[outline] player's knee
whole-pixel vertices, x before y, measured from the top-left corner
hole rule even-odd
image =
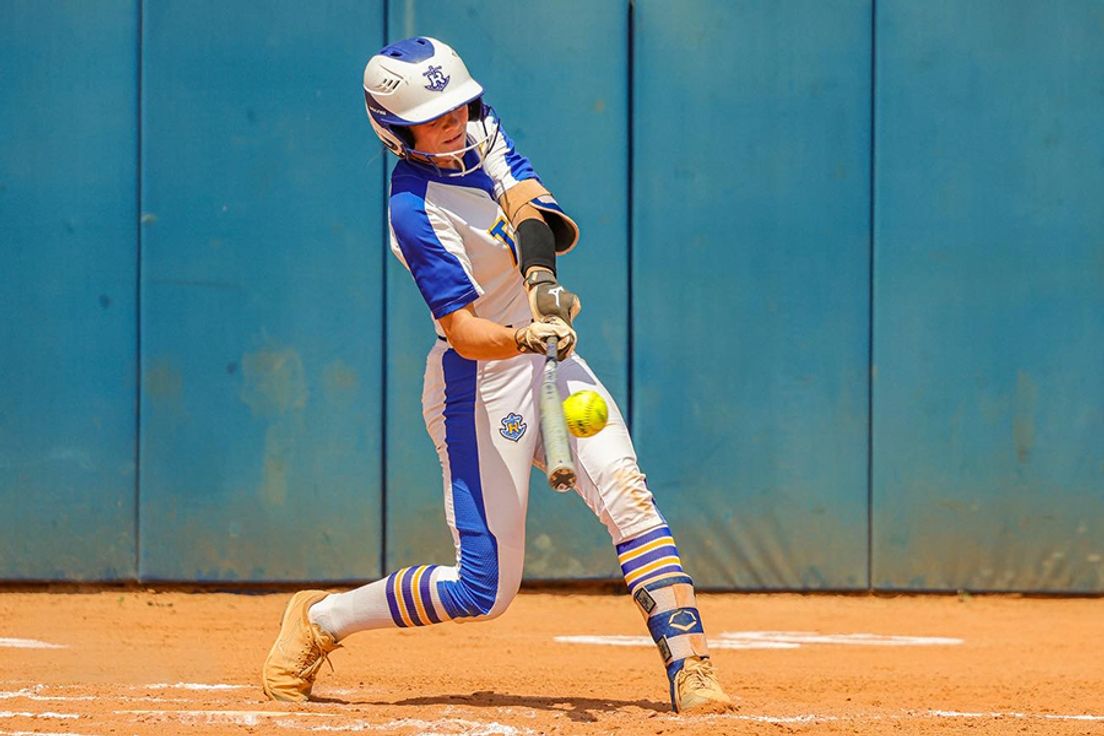
[[[452,605],[454,618],[475,618],[487,616],[493,609],[496,604],[497,596],[497,587],[493,581],[489,581],[471,578],[462,574],[458,580],[448,590],[449,598]]]
[[[493,577],[461,574],[452,597],[459,611],[460,617],[487,620],[495,618],[504,613],[518,593],[521,577],[520,570],[514,575],[508,571],[500,570],[500,575]]]
[[[520,584],[520,580],[517,584],[505,585],[501,588],[492,607],[488,610],[484,616],[486,620],[494,619],[503,614],[516,597]]]

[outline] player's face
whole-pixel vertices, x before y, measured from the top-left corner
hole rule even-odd
[[[443,115],[423,124],[411,126],[410,130],[414,138],[415,148],[420,151],[437,154],[455,151],[464,147],[466,127],[468,122],[468,105],[463,105]],[[459,163],[446,160],[440,165],[457,167]]]

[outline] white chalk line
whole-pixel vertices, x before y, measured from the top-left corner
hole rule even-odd
[[[157,697],[150,695],[146,695],[139,697],[132,697],[128,695],[41,695],[45,685],[35,685],[33,690],[26,686],[22,690],[8,691],[0,691],[0,701],[24,699],[29,701],[46,702],[62,701],[66,702],[81,701],[122,701],[128,703],[196,703],[201,702],[189,697]],[[69,685],[75,687],[80,685]],[[55,685],[60,687],[64,685]]]
[[[873,714],[849,716],[840,716],[809,714],[802,714],[789,716],[754,715],[737,713],[688,716],[696,720],[727,720],[750,721],[777,724],[788,724],[834,722],[858,722],[893,720],[921,720],[931,718],[958,719],[978,719],[997,720],[1006,719],[1104,722],[1104,715],[1090,714],[1059,714],[1016,712],[1012,711],[975,712],[933,709],[925,711],[907,711],[902,714]],[[671,715],[669,720],[676,721],[688,717]]]
[[[115,710],[116,715],[142,716],[134,720],[161,722],[172,720],[189,724],[257,726],[263,724],[293,729],[323,732],[353,732],[404,729],[419,729],[419,736],[523,736],[535,733],[530,729],[493,722],[484,722],[453,718],[430,721],[415,719],[400,719],[379,723],[362,720],[355,720],[336,724],[308,725],[296,723],[296,719],[340,718],[345,714],[310,712],[221,710],[188,710],[180,711],[158,710]]]
[[[1067,720],[1080,721],[1104,721],[1104,715],[1088,714],[1059,714],[1012,712],[970,712],[946,710],[931,710],[926,713],[932,717],[949,718],[978,719],[1000,719],[1005,718],[1016,719]]]
[[[94,734],[89,734],[66,732],[22,731],[6,731],[0,730],[0,736],[97,736]]]
[[[246,685],[242,685],[215,683],[215,684],[178,682],[174,684],[160,683],[150,684],[143,687],[146,689],[154,690],[169,689],[178,689],[204,691],[244,689],[250,687]]]
[[[227,724],[254,726],[266,721],[282,727],[319,731],[349,732],[383,730],[400,728],[447,729],[442,731],[424,732],[424,736],[451,736],[460,733],[470,736],[514,736],[532,732],[526,729],[493,722],[488,723],[454,718],[437,721],[402,719],[381,723],[358,720],[309,727],[296,723],[295,719],[322,719],[339,718],[345,714],[336,713],[275,711],[134,709],[113,711],[117,714],[145,716],[142,720],[177,720],[188,723]],[[779,724],[793,724],[842,721],[902,720],[932,718],[957,719],[1002,719],[1104,722],[1104,714],[1062,714],[1009,711],[965,711],[941,709],[923,711],[908,710],[902,714],[855,716],[804,714],[785,716],[742,714],[738,713],[704,716],[698,718],[735,720]],[[107,700],[187,703],[195,700],[175,698],[82,695],[76,696],[45,695],[41,692],[50,687],[82,687],[38,685],[14,691],[0,691],[0,699],[22,698],[34,701],[84,701]],[[244,689],[246,685],[182,683],[171,685],[159,682],[144,687],[155,690],[174,688],[211,691]],[[81,715],[68,713],[16,711],[0,711],[0,718],[79,719]],[[355,694],[356,690],[341,690],[342,694]],[[28,732],[0,732],[1,735]],[[869,635],[844,635],[855,638]]]
[[[839,634],[822,634],[815,632],[757,631],[741,631],[720,633],[721,639],[740,642],[749,641],[768,641],[773,643],[814,644],[873,646],[955,646],[965,643],[961,638],[947,637],[884,635],[865,633]]]
[[[98,700],[97,696],[92,695],[72,696],[42,695],[38,692],[42,687],[37,685],[35,689],[25,688],[14,691],[0,691],[0,700],[11,699],[26,699],[34,701],[83,701]]]
[[[415,729],[418,736],[534,736],[537,732],[527,728],[507,725],[496,721],[490,722],[473,721],[464,719],[449,718],[430,721],[418,719],[397,719],[382,723],[374,723],[362,720],[338,725],[322,725],[305,727],[297,724],[277,720],[276,725],[285,728],[293,728],[315,732],[336,732],[393,731],[397,729]]]
[[[117,715],[131,715],[135,721],[158,722],[176,721],[187,725],[237,725],[250,727],[267,724],[287,729],[327,732],[393,731],[397,729],[418,729],[418,736],[528,736],[535,733],[531,729],[499,723],[477,721],[454,717],[430,721],[419,719],[394,719],[380,723],[359,719],[334,722],[330,719],[342,719],[346,714],[303,711],[125,709],[112,711]],[[988,720],[1018,720],[1104,722],[1104,714],[1063,714],[1010,711],[965,711],[942,709],[932,709],[921,711],[911,710],[895,714],[834,715],[820,714],[773,715],[736,713],[690,717],[694,720],[721,720],[789,725],[841,722],[903,721],[931,719]],[[81,715],[73,713],[0,711],[0,718],[61,719],[79,719]],[[32,733],[24,731],[0,731],[0,736],[21,736]],[[35,732],[41,736],[93,736],[89,734],[70,734]],[[682,720],[687,717],[670,715],[669,719]],[[94,696],[80,696],[85,700],[101,699]]]
[[[50,643],[32,639],[12,638],[0,637],[0,647],[10,648],[31,649],[64,649],[69,647],[64,645]]]
[[[258,726],[262,723],[274,723],[280,727],[304,730],[352,732],[404,728],[447,729],[427,732],[423,736],[463,734],[470,736],[513,736],[532,732],[528,729],[494,722],[484,722],[455,718],[427,721],[415,719],[401,719],[380,723],[358,720],[309,726],[297,723],[296,719],[309,720],[340,718],[346,714],[314,712],[220,710],[115,710],[114,714],[144,716],[139,720],[160,722],[174,720],[189,724]],[[907,711],[897,714],[838,715],[816,714],[777,715],[736,713],[699,716],[696,720],[712,720],[717,719],[782,724],[795,724],[833,722],[858,722],[892,720],[912,720],[932,718],[955,719],[1004,719],[1082,721],[1091,722],[1104,721],[1104,715],[1034,713],[1007,711],[978,712],[932,709],[925,711]],[[686,716],[671,716],[676,721]]]
[[[947,637],[890,636],[864,633],[846,634],[822,634],[815,632],[796,632],[744,631],[740,632],[724,632],[717,637],[708,639],[708,645],[714,649],[796,649],[808,644],[856,646],[953,646],[963,644],[963,639]],[[576,635],[572,636],[555,636],[554,641],[562,643],[636,647],[651,647],[655,644],[649,636],[621,635]]]
[[[654,647],[655,644],[650,637],[631,635],[567,635],[553,637],[554,641],[561,643],[627,647]],[[760,641],[756,642],[746,642],[717,639],[708,639],[708,646],[713,649],[797,649],[800,645],[792,643]]]
[[[306,711],[299,712],[256,710],[175,710],[153,709],[132,709],[130,710],[117,710],[113,713],[160,717],[165,720],[173,718],[206,718],[211,722],[236,722],[235,719],[251,719],[292,717],[315,718],[339,718],[343,714]]]

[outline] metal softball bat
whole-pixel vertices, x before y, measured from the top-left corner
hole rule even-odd
[[[564,492],[574,489],[576,481],[576,468],[571,453],[569,437],[563,410],[562,400],[557,387],[558,360],[557,355],[557,338],[553,337],[547,340],[547,349],[539,400],[541,416],[540,420],[548,480],[551,488],[559,492]]]

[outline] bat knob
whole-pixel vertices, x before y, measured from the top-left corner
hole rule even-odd
[[[576,481],[576,474],[571,468],[561,468],[552,471],[549,476],[549,483],[553,490],[563,493],[574,489]]]

